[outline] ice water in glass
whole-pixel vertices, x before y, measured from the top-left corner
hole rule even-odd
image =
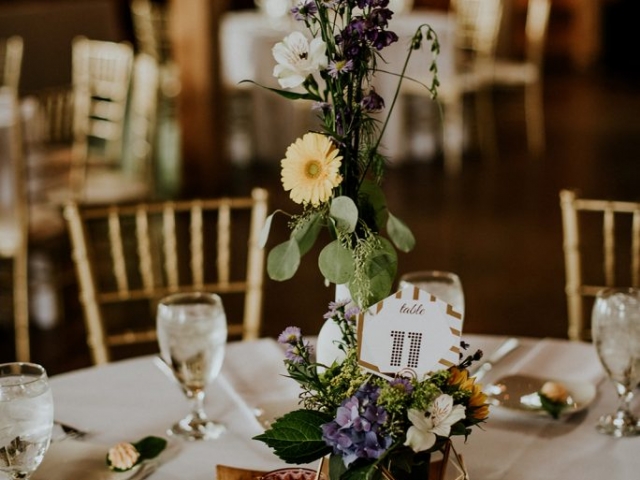
[[[223,362],[227,337],[227,327],[225,311],[218,295],[206,293],[172,295],[160,301],[157,314],[157,331],[161,357],[170,368],[181,385],[186,395],[194,403],[192,413],[173,426],[170,432],[191,439],[208,439],[217,438],[224,430],[223,426],[208,419],[203,411],[203,404],[206,387],[218,376]]]
[[[592,315],[593,340],[600,360],[608,376],[614,385],[619,396],[619,407],[615,413],[603,415],[597,425],[598,431],[617,437],[640,435],[640,425],[638,419],[630,410],[630,405],[634,395],[633,391],[640,381],[640,289],[619,289],[611,288],[598,292],[594,305]]]
[[[38,365],[26,363],[10,363],[0,365],[0,472],[6,474],[11,479],[28,479],[41,463],[50,442],[53,424],[53,400],[45,369]]]

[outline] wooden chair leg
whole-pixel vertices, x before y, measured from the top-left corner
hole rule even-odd
[[[460,96],[446,102],[444,107],[443,124],[443,144],[444,168],[446,173],[452,175],[458,174],[461,170],[462,166],[462,157],[464,134],[464,123],[463,119],[464,115],[463,98]]]
[[[480,147],[483,157],[487,158],[492,161],[498,160],[498,151],[496,141],[495,118],[494,119],[492,92],[491,87],[485,87],[479,89],[475,94],[475,100],[476,118],[478,137]]]
[[[542,85],[540,81],[525,86],[525,110],[527,134],[529,150],[533,156],[538,157],[544,152],[545,146],[545,135]]]

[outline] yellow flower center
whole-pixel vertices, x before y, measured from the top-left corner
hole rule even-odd
[[[308,162],[307,161],[306,169],[305,169],[307,177],[313,179],[317,178],[322,170],[320,162],[317,160],[312,160]]]

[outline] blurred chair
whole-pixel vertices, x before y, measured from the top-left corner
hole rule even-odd
[[[545,135],[542,78],[545,44],[551,5],[551,0],[528,0],[524,34],[524,58],[520,60],[497,58],[493,65],[493,69],[488,78],[491,85],[499,87],[524,87],[525,116],[529,151],[538,157],[545,149]]]
[[[30,360],[29,318],[28,301],[28,214],[26,196],[26,189],[22,188],[24,184],[24,165],[17,93],[13,87],[0,87],[0,259],[7,259],[11,263],[13,303],[13,313],[15,337],[16,360],[26,362]]]
[[[454,23],[454,64],[452,70],[440,79],[437,101],[443,106],[443,144],[445,168],[450,173],[457,173],[461,170],[464,135],[464,109],[465,97],[471,94],[475,94],[478,133],[482,151],[490,151],[493,132],[486,130],[492,127],[483,116],[491,113],[491,101],[487,87],[487,77],[492,71],[502,15],[502,0],[451,0],[449,11]],[[414,95],[430,96],[430,92],[417,82],[403,82],[403,92]]]
[[[180,187],[175,180],[180,161],[180,130],[177,109],[177,103],[181,88],[179,67],[174,58],[171,39],[169,32],[170,4],[166,2],[156,2],[149,0],[132,0],[130,7],[137,49],[140,54],[147,55],[156,60],[158,72],[158,95],[156,111],[155,146],[152,160],[155,165],[156,181],[155,192],[159,197],[170,196]]]
[[[249,197],[150,203],[126,206],[81,207],[74,203],[67,204],[65,210],[80,287],[80,295],[93,362],[98,364],[110,361],[116,347],[147,343],[147,347],[156,350],[155,311],[158,300],[165,295],[176,292],[202,290],[218,293],[223,297],[229,324],[229,335],[252,340],[260,335],[263,287],[264,253],[258,244],[258,235],[266,219],[268,195],[266,190],[255,188]]]
[[[49,197],[53,203],[64,204],[70,199],[89,204],[107,204],[115,202],[132,202],[147,198],[151,194],[147,179],[135,177],[123,170],[123,156],[128,104],[131,85],[134,57],[133,50],[130,44],[93,40],[77,36],[72,45],[73,138],[68,186],[63,189],[49,191]]]
[[[572,340],[591,340],[590,318],[592,301],[599,290],[608,287],[633,286],[637,288],[640,284],[640,202],[627,202],[580,198],[574,190],[561,190],[560,201],[563,225],[563,247],[565,262],[566,284],[565,288],[568,311],[568,337]]]
[[[22,37],[16,35],[5,38],[0,38],[0,86],[6,86],[11,88],[18,92],[19,88],[23,54],[23,41]]]
[[[154,166],[154,153],[157,149],[157,121],[160,73],[158,64],[155,58],[145,53],[136,54],[134,62],[133,76],[125,140],[126,147],[123,153],[123,170],[134,178],[146,178],[149,192],[153,197],[156,191],[156,170]]]

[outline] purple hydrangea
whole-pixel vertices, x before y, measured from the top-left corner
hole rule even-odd
[[[337,409],[336,418],[332,421],[322,426],[323,438],[327,444],[333,448],[334,453],[341,456],[347,468],[358,459],[377,459],[392,445],[392,436],[384,434],[384,426],[388,417],[386,410],[376,404],[380,388],[365,384],[351,397],[342,402],[341,406]]]

